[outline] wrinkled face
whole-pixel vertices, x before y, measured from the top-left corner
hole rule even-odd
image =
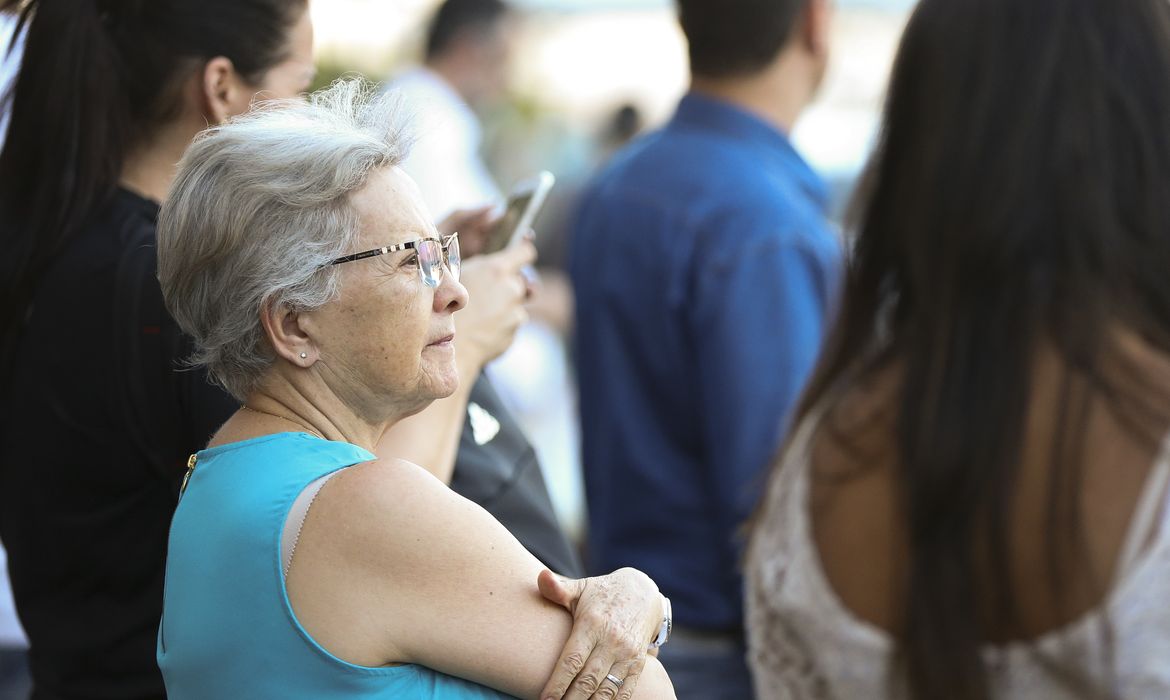
[[[338,265],[341,287],[339,298],[304,316],[320,354],[321,371],[339,398],[362,415],[378,420],[396,419],[421,410],[432,401],[452,394],[458,386],[454,349],[454,312],[466,305],[467,290],[445,269],[439,287],[426,287],[419,274],[416,252],[409,249]],[[365,186],[351,195],[351,204],[359,218],[359,237],[348,254],[438,235],[414,182],[399,167],[375,171]]]

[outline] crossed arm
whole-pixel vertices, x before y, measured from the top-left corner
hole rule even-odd
[[[397,460],[381,460],[353,467],[330,481],[317,497],[306,520],[288,577],[289,597],[302,624],[317,641],[339,657],[357,664],[416,663],[524,698],[560,697],[546,687],[555,671],[572,671],[579,679],[566,698],[674,698],[670,683],[656,659],[650,658],[640,674],[630,666],[599,668],[604,661],[573,645],[589,640],[570,639],[574,620],[564,608],[542,597],[536,580],[554,597],[563,593],[565,602],[582,593],[570,582],[558,582],[496,521],[479,507],[454,493],[415,465]],[[603,630],[602,636],[637,639],[643,655],[658,626],[647,618],[599,616],[584,627]],[[621,688],[603,679],[606,673],[628,673]]]

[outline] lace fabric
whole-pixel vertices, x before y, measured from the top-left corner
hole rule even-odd
[[[810,529],[808,509],[809,448],[818,418],[813,414],[799,428],[767,493],[767,506],[748,549],[746,609],[750,660],[758,698],[762,700],[811,700],[898,699],[904,696],[891,684],[890,667],[894,643],[886,632],[854,616],[836,595],[825,577]],[[1083,698],[1086,685],[1127,700],[1170,699],[1170,508],[1166,508],[1170,458],[1169,436],[1136,512],[1114,588],[1100,606],[1074,622],[1030,642],[986,647],[983,655],[996,699],[1071,700]]]

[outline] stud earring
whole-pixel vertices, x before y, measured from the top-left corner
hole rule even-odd
[[[307,353],[305,352],[301,352],[298,356],[302,359],[306,359],[307,357]]]

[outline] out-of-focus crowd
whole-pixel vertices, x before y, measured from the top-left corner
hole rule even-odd
[[[634,107],[617,111],[593,175],[559,183],[554,214],[511,236],[505,206],[522,206],[485,166],[482,113],[502,95],[519,10],[500,0],[444,0],[428,22],[419,63],[377,85],[348,77],[314,93],[313,25],[306,0],[0,0],[9,33],[0,182],[0,526],[12,596],[0,595],[0,698],[528,698],[1138,700],[1170,697],[1170,181],[1170,11],[1164,0],[919,0],[898,47],[876,144],[840,229],[830,221],[830,189],[793,144],[791,132],[822,86],[832,46],[832,0],[675,0],[691,78],[669,121],[645,133]],[[586,519],[550,484],[583,482]]]

